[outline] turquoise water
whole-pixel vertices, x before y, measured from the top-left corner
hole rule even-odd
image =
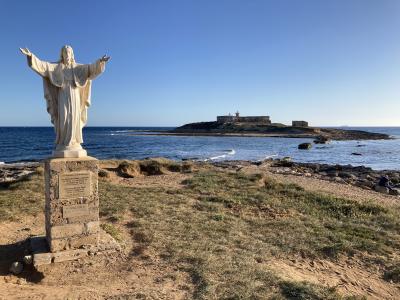
[[[167,130],[171,128],[133,127],[89,127],[84,129],[84,146],[89,155],[102,159],[110,158],[123,159],[140,159],[148,157],[164,157],[179,160],[188,158],[202,160],[260,160],[270,157],[278,157],[291,156],[295,161],[304,162],[313,162],[335,164],[365,165],[377,169],[393,169],[400,170],[400,127],[352,128],[347,129],[357,129],[390,134],[396,138],[392,140],[362,141],[334,141],[326,145],[314,145],[313,149],[306,151],[296,149],[299,143],[312,141],[311,139],[297,138],[232,137],[168,136],[155,136],[144,133],[131,132],[134,130]],[[54,138],[54,130],[50,127],[0,127],[0,162],[36,161],[51,156]],[[363,155],[354,157],[353,151]]]

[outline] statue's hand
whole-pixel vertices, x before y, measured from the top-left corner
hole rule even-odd
[[[100,59],[100,61],[105,62],[106,62],[112,57],[105,55]]]
[[[27,55],[25,56],[31,57],[32,55],[32,54],[28,48],[19,48],[22,54]]]

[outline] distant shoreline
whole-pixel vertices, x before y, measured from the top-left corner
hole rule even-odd
[[[196,132],[190,133],[168,132],[144,131],[136,130],[133,132],[150,132],[147,134],[135,134],[131,133],[125,134],[131,136],[201,136],[208,137],[206,136],[225,137],[261,137],[282,138],[306,138],[315,139],[316,137],[315,135],[305,134],[274,134],[252,133],[194,133]],[[371,138],[370,140],[391,140],[396,138],[389,136],[387,138],[373,139]],[[369,140],[368,138],[363,138],[361,139],[342,139],[345,140]],[[339,140],[341,139],[336,139]]]

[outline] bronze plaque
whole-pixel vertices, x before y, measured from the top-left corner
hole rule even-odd
[[[63,218],[77,217],[81,216],[85,216],[89,214],[88,204],[75,204],[77,205],[73,205],[63,206]]]
[[[59,198],[75,198],[86,197],[90,196],[91,192],[91,176],[90,172],[72,172],[68,173],[61,173],[59,176]]]

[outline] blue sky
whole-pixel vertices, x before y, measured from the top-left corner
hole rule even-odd
[[[272,0],[218,0],[66,1],[0,1],[0,53],[2,62],[0,69],[0,126],[50,126],[50,119],[45,109],[41,78],[27,67],[26,60],[18,51],[18,47],[27,47],[41,59],[51,61],[57,60],[61,46],[68,43],[74,48],[76,61],[88,64],[106,53],[112,57],[104,74],[95,80],[92,90],[92,106],[89,111],[89,126],[173,126],[196,121],[214,120],[215,116],[239,110],[242,115],[270,115],[274,122],[288,123],[293,119],[306,119],[313,125],[363,125],[400,126],[400,0]]]

